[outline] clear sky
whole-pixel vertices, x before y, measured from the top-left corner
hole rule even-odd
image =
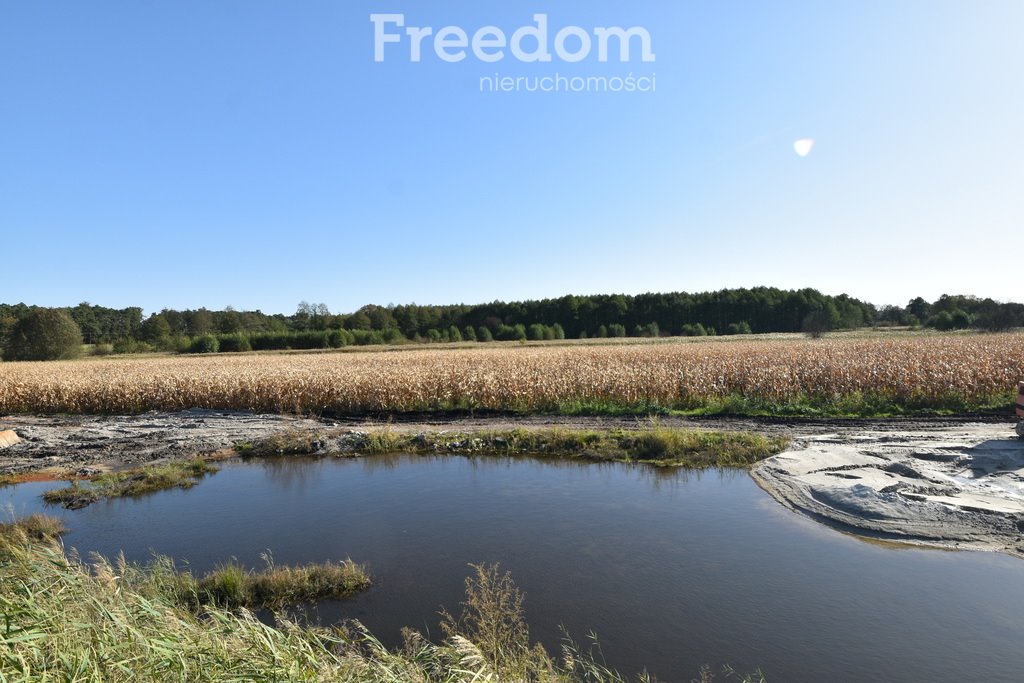
[[[241,308],[290,313],[304,299],[343,313],[366,303],[467,303],[593,293],[707,290],[740,286],[813,287],[885,304],[956,292],[1019,301],[1024,235],[1024,5],[1020,0],[615,1],[484,2],[313,0],[0,0],[0,301],[70,306],[84,300],[109,306]],[[469,35],[490,24],[510,36],[540,13],[548,16],[551,63],[521,63],[508,48],[499,62],[441,60],[428,36],[419,63],[410,61],[410,38],[392,23],[382,29],[402,36],[375,62],[373,13],[404,14],[406,27],[460,27]],[[556,32],[572,27],[641,27],[649,32],[655,61],[643,62],[638,38],[626,63],[615,49],[600,63],[596,47],[583,62],[564,62],[554,51]],[[654,92],[481,92],[480,78],[494,76],[654,77]],[[806,158],[795,154],[793,142],[807,136],[817,142]],[[582,45],[577,35],[564,41],[568,53]]]

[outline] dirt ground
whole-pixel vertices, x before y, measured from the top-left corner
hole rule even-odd
[[[793,440],[789,450],[761,463],[750,472],[758,484],[781,503],[825,523],[862,534],[904,542],[952,548],[996,550],[1024,557],[1024,441],[1015,438],[1013,420],[997,418],[933,418],[878,420],[660,418],[661,426],[756,432],[788,436]],[[202,456],[232,457],[235,444],[255,441],[283,430],[343,433],[388,427],[401,432],[471,431],[512,428],[641,429],[652,424],[649,419],[610,417],[416,415],[388,420],[362,419],[324,420],[287,416],[201,410],[124,416],[0,416],[0,431],[13,430],[21,440],[0,450],[0,474],[32,478],[67,478],[144,464]]]

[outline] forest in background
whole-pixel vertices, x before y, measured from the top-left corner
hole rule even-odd
[[[351,313],[332,313],[326,305],[301,302],[294,314],[266,314],[260,311],[166,309],[145,316],[142,307],[116,309],[85,303],[59,310],[77,325],[83,343],[93,345],[99,352],[118,353],[156,350],[190,352],[331,348],[353,345],[473,341],[624,337],[694,336],[784,332],[815,333],[872,326],[925,327],[943,330],[974,328],[993,332],[1024,326],[1024,305],[960,295],[944,295],[932,303],[916,297],[905,306],[878,306],[844,295],[830,296],[813,289],[789,290],[761,287],[701,293],[665,293],[568,296],[551,299],[466,305],[367,305]],[[0,342],[4,348],[20,321],[41,308],[22,303],[0,305]]]

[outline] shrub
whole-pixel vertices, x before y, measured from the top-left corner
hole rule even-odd
[[[217,353],[220,348],[220,342],[216,336],[212,335],[204,335],[194,339],[190,348],[190,353]]]
[[[92,346],[91,355],[96,356],[106,356],[114,353],[114,348],[112,344],[104,343],[99,343]]]
[[[338,338],[332,334],[337,330],[325,331],[313,331],[270,333],[259,334],[250,336],[249,339],[253,350],[283,350],[292,349],[305,350],[335,348],[333,344]],[[339,330],[347,345],[354,343],[352,333],[346,330]]]
[[[147,343],[130,338],[122,338],[115,341],[112,347],[115,354],[127,354],[151,352],[154,348]]]
[[[180,335],[173,338],[173,350],[177,353],[188,353],[192,342],[191,337]]]
[[[508,341],[515,340],[515,330],[512,326],[506,325],[502,325],[497,329],[496,338],[501,341]]]
[[[831,325],[826,312],[821,310],[810,312],[803,320],[802,329],[806,334],[812,338],[819,338],[832,329]]]
[[[660,337],[660,328],[657,322],[652,321],[652,322],[646,325],[643,330],[641,336],[649,337],[654,338]]]
[[[608,327],[608,336],[617,338],[626,337],[626,330],[624,325],[618,324],[610,324]]]
[[[359,346],[376,345],[381,345],[385,344],[382,332],[378,330],[368,330],[359,329],[348,332],[353,336],[354,344]]]
[[[973,323],[972,317],[966,312],[960,309],[957,309],[952,312],[952,321],[953,329],[965,329],[971,326]]]
[[[347,330],[341,329],[329,330],[327,334],[327,341],[330,348],[342,348],[354,343],[354,335]]]
[[[725,335],[734,335],[751,334],[752,332],[750,326],[745,320],[739,323],[730,323],[726,328]]]
[[[491,332],[489,328],[485,326],[481,326],[478,330],[477,339],[481,342],[489,342],[493,341],[493,337]]]
[[[528,329],[528,338],[533,341],[540,341],[545,339],[545,325],[535,323],[530,325]]]
[[[460,342],[464,340],[461,333],[457,327],[453,325],[448,329],[448,335],[449,341],[454,342]]]
[[[236,335],[223,335],[218,338],[220,352],[244,352],[252,350],[252,346],[248,337],[244,335],[238,334]]]
[[[387,328],[381,333],[384,343],[389,344],[403,344],[407,343],[407,339],[398,328]]]
[[[283,350],[289,348],[288,343],[289,334],[258,334],[250,337],[250,343],[253,349],[257,351],[272,350]]]
[[[476,332],[472,326],[467,325],[463,331],[463,337],[466,341],[470,341],[477,342],[477,336]]]
[[[78,358],[82,351],[82,337],[80,329],[67,313],[61,310],[36,308],[30,310],[13,325],[4,348],[4,359],[15,361],[36,361]]]

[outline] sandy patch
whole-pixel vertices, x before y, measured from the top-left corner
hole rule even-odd
[[[792,448],[757,465],[751,474],[759,484],[781,503],[825,522],[879,538],[938,547],[1002,551],[1024,557],[1024,441],[1015,437],[1013,424],[964,424],[933,429],[873,430],[803,436],[796,439]]]

